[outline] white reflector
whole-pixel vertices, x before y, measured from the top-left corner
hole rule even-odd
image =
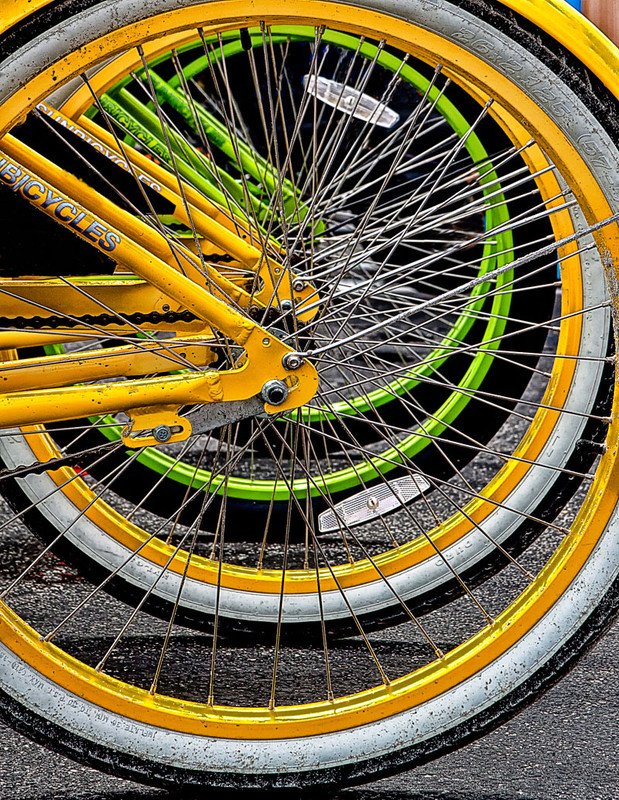
[[[362,524],[392,511],[419,497],[424,492],[431,488],[431,484],[421,476],[417,475],[393,480],[362,491],[344,500],[321,513],[318,518],[319,533],[325,533],[347,528]]]
[[[399,114],[370,96],[346,85],[320,76],[306,75],[302,80],[309,94],[341,112],[379,127],[392,128],[400,119]]]

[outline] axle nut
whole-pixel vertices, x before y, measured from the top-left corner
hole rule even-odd
[[[282,380],[274,379],[266,382],[263,387],[261,392],[261,396],[264,401],[274,406],[281,405],[286,399],[288,395],[288,387]]]

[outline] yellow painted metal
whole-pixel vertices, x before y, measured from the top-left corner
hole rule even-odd
[[[174,216],[189,227],[194,226],[197,233],[210,243],[214,244],[257,275],[259,286],[251,295],[237,300],[242,307],[247,308],[249,304],[271,306],[275,300],[293,299],[292,287],[298,276],[290,270],[284,271],[276,253],[267,254],[269,250],[277,247],[276,243],[255,231],[252,227],[232,218],[188,183],[182,182],[182,196],[176,176],[143,155],[127,144],[122,144],[122,151],[116,139],[95,122],[82,115],[76,123],[48,105],[40,104],[52,118],[64,121],[68,127],[78,131],[115,155],[120,162],[132,164],[134,170],[146,176],[159,188],[160,194],[174,205]],[[293,292],[298,315],[300,321],[307,322],[317,314],[316,303],[318,296],[313,286],[308,282],[301,290]],[[303,313],[303,302],[311,297],[313,310]],[[114,69],[114,78],[118,79],[118,72]]]
[[[73,197],[72,205],[97,211],[99,218],[104,217],[110,228],[139,243],[159,259],[193,279],[198,286],[206,286],[219,297],[242,308],[266,306],[292,297],[292,285],[296,277],[250,243],[243,240],[237,231],[229,229],[210,215],[213,208],[218,220],[225,216],[214,206],[207,203],[206,212],[199,209],[206,201],[193,187],[183,184],[183,199],[175,177],[126,145],[120,151],[110,134],[98,141],[92,128],[87,133],[71,122],[75,129],[95,140],[116,157],[116,163],[129,161],[137,171],[160,187],[160,193],[173,204],[177,218],[189,226],[194,225],[198,234],[218,246],[253,272],[257,272],[260,284],[258,290],[251,294],[236,283],[226,278],[213,266],[179,242],[172,246],[163,236],[140,219],[115,205],[79,179],[67,173],[9,134],[3,138],[2,147],[24,173],[42,178],[47,183],[56,187],[62,186],[64,192]],[[299,307],[298,316],[302,321],[309,321],[317,313],[315,289],[308,283],[301,291],[293,293]],[[312,296],[312,309],[304,314],[302,310],[303,300]],[[36,199],[36,188],[26,195],[30,200]],[[68,120],[54,110],[53,115],[69,124]],[[81,229],[86,229],[86,221],[82,221]]]
[[[138,330],[145,333],[174,333],[178,335],[191,334],[200,334],[203,341],[213,339],[213,331],[201,321],[189,322],[165,322],[159,323],[150,323],[146,322],[138,326],[127,325],[106,325],[104,329],[96,326],[77,326],[69,328],[42,329],[38,330],[6,329],[0,333],[0,350],[10,350],[28,347],[38,347],[61,344],[67,344],[101,338],[135,336]]]
[[[12,137],[7,135],[2,142],[4,150],[12,156],[19,171],[33,176],[37,183],[29,192],[29,199],[33,200],[41,210],[72,229],[86,241],[92,243],[86,232],[94,223],[106,233],[100,238],[106,245],[113,241],[113,247],[101,248],[113,254],[114,260],[145,278],[164,292],[179,300],[172,287],[183,297],[181,304],[191,295],[194,303],[184,306],[194,310],[201,319],[205,319],[205,314],[216,314],[218,327],[230,335],[245,336],[252,322],[231,309],[219,301],[205,288],[208,280],[221,282],[220,276],[202,275],[194,255],[183,249],[176,250],[183,270],[197,280],[190,280],[167,263],[174,260],[171,249],[165,239],[138,219],[127,213],[76,178],[60,169]],[[226,287],[239,297],[240,290],[235,286]],[[54,204],[49,203],[50,192],[60,201]],[[35,170],[32,163],[41,168],[42,176]],[[99,210],[96,215],[92,210],[93,206]]]
[[[161,443],[153,436],[155,428],[162,426],[168,429],[166,443],[172,443],[186,439],[192,434],[192,426],[189,419],[178,414],[178,409],[173,405],[165,405],[157,407],[135,408],[131,411],[131,422],[122,430],[122,440],[127,447],[138,447],[153,446]]]
[[[116,274],[109,278],[92,278],[72,277],[64,280],[54,279],[5,280],[0,282],[0,316],[9,318],[20,316],[28,317],[45,315],[47,309],[49,314],[76,317],[87,315],[100,315],[107,308],[113,309],[115,314],[125,316],[136,312],[149,313],[181,312],[187,310],[174,299],[142,280],[136,280],[134,276]]]
[[[237,300],[241,290],[221,277],[215,270],[203,276],[194,254],[180,247],[177,251],[183,270],[190,273],[194,281],[180,274],[170,264],[174,259],[168,243],[163,237],[140,220],[112,203],[78,179],[62,170],[8,134],[2,141],[3,149],[13,159],[22,173],[26,172],[49,187],[80,213],[86,214],[79,227],[72,226],[75,231],[91,244],[89,237],[84,235],[88,223],[94,220],[102,227],[115,232],[118,240],[113,250],[114,259],[184,304],[201,318],[207,320],[240,343],[255,325],[246,317],[219,300],[205,287],[213,283],[217,289]],[[67,226],[76,221],[72,211],[66,217],[73,216],[69,221],[62,217],[43,199],[45,192],[41,190],[38,207]],[[98,209],[97,215],[91,211],[94,206]]]
[[[35,203],[53,218],[72,228],[92,245],[94,240],[83,234],[89,223],[96,219],[107,231],[111,231],[119,239],[113,250],[107,249],[121,265],[132,268],[136,274],[141,274],[135,268],[135,253],[130,261],[124,261],[122,255],[126,250],[125,244],[130,240],[138,244],[158,260],[192,278],[198,292],[200,287],[208,285],[210,290],[221,297],[240,304],[243,294],[249,302],[249,296],[237,286],[223,278],[215,269],[202,265],[197,257],[180,244],[172,246],[166,238],[137,217],[122,209],[84,182],[63,170],[9,134],[2,141],[2,148],[5,154],[16,163],[22,174],[28,174],[50,186],[61,196],[68,198],[69,205],[61,218],[58,209],[41,197],[40,192],[36,186],[26,192],[26,198]],[[72,207],[77,208],[78,214],[85,211],[87,215],[77,227]]]
[[[0,393],[28,392],[120,377],[144,376],[155,373],[165,373],[180,370],[205,367],[216,359],[214,351],[200,340],[185,339],[181,340],[166,340],[164,344],[156,341],[144,341],[139,344],[74,353],[67,353],[22,359],[18,361],[0,365]]]
[[[270,360],[262,355],[261,334],[258,330],[259,345],[255,346],[256,337],[246,343],[249,356],[240,367],[229,371],[211,371],[171,376],[164,378],[151,378],[85,386],[73,385],[61,388],[8,392],[0,395],[0,427],[9,427],[19,425],[38,424],[124,411],[151,406],[175,406],[249,399],[259,394],[265,382],[265,367],[271,366]],[[280,358],[279,370],[274,370],[276,377],[287,382],[290,388],[288,398],[279,406],[265,405],[265,411],[272,414],[284,409],[295,408],[309,401],[317,390],[317,377],[312,366],[306,363],[296,371],[292,383],[291,377],[281,365]],[[290,349],[277,347],[277,340],[273,340],[271,347],[282,357]]]
[[[292,287],[297,277],[293,272],[284,271],[277,259],[277,244],[227,214],[188,183],[182,182],[182,194],[177,177],[127,144],[123,144],[95,122],[82,115],[76,123],[48,104],[40,103],[37,108],[104,153],[116,163],[152,187],[174,206],[174,216],[206,240],[205,244],[212,243],[257,275],[259,287],[250,294],[246,292],[235,297],[230,291],[230,285],[239,285],[234,280],[224,281],[219,285],[242,307],[271,305],[285,299],[292,299],[293,293]],[[300,321],[307,322],[317,314],[315,288],[309,283],[294,294]],[[303,314],[302,303],[311,296],[313,309]],[[174,267],[174,260],[159,252],[158,256]],[[217,269],[210,267],[209,278],[221,274]],[[42,174],[41,166],[36,163],[31,166]],[[266,253],[275,248],[275,253]]]
[[[156,187],[156,191],[173,204],[175,217],[190,228],[192,219],[198,234],[219,246],[237,260],[249,268],[256,269],[264,259],[262,251],[252,243],[250,229],[244,230],[242,222],[236,222],[189,184],[183,185],[186,205],[180,192],[177,177],[127,144],[120,142],[96,123],[84,116],[75,123],[49,104],[40,103],[38,108],[81,137],[113,155],[114,163],[127,165],[126,171],[132,171],[144,182],[145,177]]]
[[[31,395],[7,394],[0,400],[0,426],[14,425],[23,413],[23,424],[75,418],[145,406],[175,403],[179,406],[190,403],[248,399],[259,394],[266,380],[278,378],[290,382],[291,377],[282,362],[284,355],[293,351],[267,331],[211,293],[190,252],[183,256],[183,267],[193,272],[193,280],[175,269],[158,255],[170,258],[168,244],[158,234],[78,180],[8,135],[3,141],[4,151],[14,158],[14,176],[25,173],[24,160],[28,165],[27,173],[36,183],[37,202],[41,209],[75,231],[92,245],[88,233],[95,225],[101,248],[114,253],[114,258],[211,326],[218,329],[246,349],[247,357],[242,366],[228,372],[213,373],[192,383],[187,378],[133,382],[133,389],[125,382],[124,389],[131,389],[123,399],[123,389],[112,384],[77,390],[73,387],[39,392]],[[289,410],[304,404],[312,398],[318,386],[318,376],[313,366],[305,362],[294,372],[288,396],[280,406],[265,405],[267,413]],[[221,287],[223,277],[209,275],[209,280]],[[50,204],[50,192],[60,202]],[[43,176],[32,168],[31,163],[42,169]],[[98,209],[97,215],[91,211],[92,206]],[[240,290],[232,285],[237,297]],[[107,247],[114,240],[113,250]]]
[[[220,399],[220,388],[216,371],[195,374],[171,376],[164,379],[154,378],[88,386],[72,386],[60,389],[7,393],[0,395],[0,423],[2,427],[10,427],[21,424],[38,424],[129,410],[133,408],[174,404],[178,407],[185,404],[214,402]]]
[[[608,451],[601,459],[593,485],[569,534],[545,568],[527,590],[491,625],[443,658],[385,686],[330,702],[299,705],[293,708],[240,708],[209,706],[153,695],[92,670],[41,639],[6,607],[1,605],[2,642],[46,677],[91,702],[133,719],[199,735],[207,734],[231,738],[269,738],[310,735],[357,726],[406,710],[459,684],[506,651],[549,611],[575,578],[598,541],[616,505],[619,488],[619,466],[616,456],[619,445],[619,410],[616,397],[608,438]],[[530,100],[511,85],[505,101],[515,106],[518,101],[523,119],[542,122],[545,142],[553,159],[570,165],[569,178],[584,181],[583,189],[589,218],[605,219],[608,205],[577,151]],[[391,31],[395,45],[401,43],[426,54],[436,52],[436,44],[427,32],[400,21],[338,3],[337,22],[356,32]],[[212,2],[208,9],[237,28],[267,14],[267,9],[280,16],[276,21],[286,21],[286,3],[226,3]],[[495,96],[505,92],[505,83],[499,75],[463,49],[455,48],[445,56],[446,63],[461,63],[467,76],[476,76],[480,85],[489,82]],[[310,18],[325,19],[335,5],[303,0],[296,5]],[[159,21],[169,30],[176,25],[197,25],[197,15],[181,14]],[[612,253],[618,253],[616,228],[601,231],[600,238]],[[124,47],[131,39],[128,30],[115,41]],[[545,416],[541,411],[532,427],[529,440],[536,435],[537,421]],[[139,40],[142,33],[136,25],[130,34]],[[81,50],[76,56],[79,71],[81,57],[87,58]],[[76,69],[74,64],[67,66],[68,73]],[[563,347],[571,346],[563,335]],[[147,35],[157,35],[151,26]]]
[[[0,32],[2,32],[24,19],[36,11],[50,4],[54,0],[2,0],[0,11]]]

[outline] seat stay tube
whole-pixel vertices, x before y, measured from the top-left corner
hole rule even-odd
[[[99,125],[84,115],[76,123],[48,104],[39,103],[37,109],[96,150],[121,168],[133,173],[138,180],[149,186],[174,206],[174,216],[201,237],[232,257],[257,276],[259,285],[251,294],[238,288],[234,281],[226,279],[207,263],[209,277],[235,298],[236,302],[242,307],[269,305],[275,296],[279,302],[292,299],[292,286],[298,277],[291,272],[285,278],[276,254],[282,249],[275,240],[255,231],[249,222],[234,218],[224,212],[186,180],[180,186],[178,177],[142,154],[126,143],[122,143]],[[311,293],[312,287],[307,285],[294,292],[297,304],[303,302]],[[275,254],[267,257],[264,252],[267,247]]]

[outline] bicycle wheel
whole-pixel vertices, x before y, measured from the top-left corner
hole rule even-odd
[[[319,95],[322,121],[316,128],[322,140],[333,127],[342,150],[351,142],[364,142],[372,155],[333,175],[318,233],[309,235],[319,251],[304,272],[302,264],[307,237],[300,235],[286,256],[307,283],[337,256],[339,267],[332,280],[317,279],[321,292],[340,286],[326,314],[295,332],[302,347],[333,343],[367,324],[365,310],[384,321],[400,310],[402,299],[426,301],[468,277],[473,283],[452,308],[445,306],[429,319],[413,318],[372,346],[382,376],[354,346],[338,350],[339,366],[329,357],[319,369],[326,388],[298,419],[308,436],[285,441],[296,424],[290,417],[272,425],[242,423],[213,437],[206,462],[214,460],[226,437],[247,452],[222,483],[204,464],[204,442],[136,453],[121,451],[99,458],[103,437],[119,442],[119,428],[111,417],[76,432],[76,424],[47,426],[48,437],[27,432],[19,452],[14,439],[4,459],[13,467],[60,457],[78,462],[89,473],[90,487],[66,470],[55,477],[61,509],[44,516],[32,509],[26,517],[62,555],[121,597],[138,603],[147,571],[171,557],[176,581],[184,570],[170,538],[192,524],[198,508],[204,538],[193,550],[191,576],[196,591],[191,600],[181,596],[179,616],[187,625],[211,627],[219,578],[209,561],[220,519],[225,512],[227,541],[253,538],[259,545],[238,546],[226,566],[234,599],[220,603],[218,614],[229,626],[277,623],[281,549],[291,530],[306,529],[286,569],[298,567],[283,617],[287,623],[319,619],[314,571],[310,570],[310,526],[322,532],[343,585],[360,588],[354,610],[369,626],[408,618],[399,601],[406,601],[420,614],[464,590],[447,563],[438,577],[434,564],[438,543],[427,539],[421,527],[402,533],[398,521],[381,530],[384,500],[393,512],[406,504],[390,501],[400,489],[423,510],[428,489],[440,494],[509,416],[530,381],[536,354],[543,349],[556,298],[554,263],[519,278],[516,292],[507,265],[545,233],[553,235],[551,214],[542,220],[536,212],[537,191],[526,164],[496,121],[480,117],[472,127],[457,109],[466,108],[473,119],[480,114],[469,94],[438,82],[431,70],[343,32],[324,31],[323,44],[332,51],[322,68],[330,87],[344,85],[335,78],[372,68],[372,80],[407,121],[389,136],[369,128],[367,118],[333,112]],[[151,46],[148,75],[160,90],[167,61],[189,61],[169,82],[193,79],[203,64],[224,63],[232,92],[244,73],[235,57],[245,51],[245,68],[255,75],[256,97],[275,79],[298,87],[286,114],[288,143],[303,116],[297,112],[304,93],[303,72],[311,68],[315,29],[296,25],[277,27],[278,58],[299,65],[295,71],[259,72],[256,53],[262,39],[257,29],[248,30],[251,47],[244,51],[236,34],[197,38],[206,55],[196,58],[196,33],[188,32],[170,57],[170,39],[164,36]],[[544,488],[519,526],[500,526],[487,535],[463,526],[447,544],[466,554],[466,578],[473,583],[515,556],[540,529],[539,523],[561,503],[576,481],[555,481],[550,512],[543,507]],[[78,87],[73,83],[51,99],[78,124],[82,113],[129,130],[125,107],[139,114],[120,74],[134,75],[140,63],[137,51],[108,63]],[[375,486],[383,495],[383,506],[352,526],[329,523],[329,509],[350,509],[365,501]],[[350,197],[356,211],[371,220],[387,214],[398,247],[376,242],[376,233],[351,224]],[[331,603],[327,624],[346,633],[357,629],[335,583],[324,590]],[[295,164],[295,185],[308,184],[307,150],[314,132],[282,152]],[[45,477],[32,478],[24,496],[22,481],[10,495],[19,509],[54,491]],[[175,590],[158,585],[145,604],[154,612],[167,617]],[[420,252],[434,261],[427,272],[412,272],[406,291],[402,282],[408,262]],[[419,202],[394,215],[392,198],[406,190],[421,196]],[[288,482],[289,467],[310,452],[311,471]],[[400,584],[397,598],[369,559],[380,555],[388,575]],[[133,505],[118,515],[118,499],[107,504],[94,483]],[[459,198],[453,210],[443,186],[423,189],[439,175]],[[17,135],[42,147],[47,128],[39,123],[38,139],[23,126]],[[107,93],[125,103],[118,112],[113,100],[93,102],[93,90],[109,87]],[[223,110],[217,131],[232,131],[231,110]],[[277,311],[267,326],[294,325]],[[490,284],[477,280],[498,267],[503,272]],[[381,185],[381,204],[374,203],[368,185]],[[420,231],[401,237],[420,214]],[[47,148],[61,164],[68,156],[47,144]],[[130,123],[144,140],[157,134]],[[423,236],[431,228],[440,237],[438,245]],[[89,348],[71,331],[72,347]],[[152,515],[138,528],[132,522],[145,512]],[[329,150],[316,154],[316,162],[334,158]],[[237,580],[237,566],[255,565]],[[256,134],[244,123],[245,138],[256,141]],[[496,168],[482,141],[491,141]],[[355,249],[365,254],[361,261],[349,261]],[[109,331],[108,344],[118,345],[117,333]],[[395,171],[388,156],[400,150]],[[255,592],[267,601],[256,611]],[[55,121],[65,119],[43,104]],[[166,135],[179,136],[177,121]],[[403,130],[414,130],[403,147]],[[590,456],[584,451],[577,462],[582,466]],[[73,126],[72,149],[80,141]],[[426,157],[427,141],[438,139]],[[236,113],[248,112],[235,100]],[[401,109],[413,102],[408,118]],[[67,340],[64,332],[47,339]],[[349,316],[348,328],[337,321]]]
[[[220,48],[212,46],[217,37],[204,39],[212,47],[205,56],[203,41],[188,42],[166,54],[166,39],[157,42],[156,52],[149,56],[149,74],[156,88],[156,96],[162,107],[185,121],[189,130],[183,137],[184,150],[194,157],[186,159],[185,166],[188,171],[194,163],[194,185],[201,185],[207,194],[212,187],[209,163],[205,169],[190,143],[196,135],[202,134],[210,156],[216,147],[231,159],[231,166],[221,176],[213,199],[221,199],[230,185],[230,168],[236,173],[242,168],[247,169],[252,181],[260,183],[260,191],[250,183],[244,197],[240,183],[227,198],[230,204],[238,202],[245,213],[253,202],[260,202],[265,210],[254,221],[264,223],[265,213],[277,218],[278,211],[273,199],[277,176],[275,166],[240,139],[233,143],[230,136],[231,120],[228,112],[219,113],[219,118],[205,108],[207,98],[211,106],[221,92],[213,64],[223,63],[217,69],[229,79],[228,91],[233,97],[240,93],[233,87],[244,80],[243,64],[239,64],[238,56],[246,50],[237,35],[228,35]],[[490,351],[479,353],[465,369],[449,360],[456,343],[466,344],[476,319],[475,310],[483,311],[481,302],[471,302],[454,320],[446,318],[443,332],[437,327],[432,333],[445,347],[433,349],[416,369],[420,375],[399,376],[397,381],[372,392],[363,387],[367,396],[351,393],[345,404],[345,411],[349,417],[358,412],[371,417],[371,406],[380,408],[383,419],[402,426],[411,424],[411,418],[397,398],[416,389],[416,404],[427,416],[434,416],[436,426],[445,420],[453,423],[456,414],[464,410],[470,401],[471,393],[486,379],[491,366],[493,370],[492,384],[497,385],[510,378],[514,397],[524,390],[530,373],[493,357]],[[373,59],[384,69],[389,80],[396,69],[401,80],[421,94],[427,93],[434,108],[424,140],[430,135],[447,140],[455,134],[464,139],[463,149],[479,174],[480,189],[487,203],[479,209],[479,230],[501,228],[494,243],[485,241],[481,249],[478,275],[509,259],[513,246],[513,233],[506,223],[509,218],[507,203],[503,202],[499,180],[479,136],[444,94],[409,64],[399,63],[394,57],[356,38],[326,30],[322,38],[323,46],[334,49],[340,72],[346,69],[346,50],[351,62],[360,55],[367,60]],[[115,122],[123,135],[138,130],[144,139],[151,137],[158,142],[159,152],[165,152],[165,141],[158,115],[152,112],[142,84],[129,76],[144,70],[138,59],[129,67],[125,58],[121,65],[111,64],[97,74],[96,83],[103,86],[112,83],[118,70],[130,75],[117,81],[99,100],[100,108],[93,104],[90,90],[86,87],[73,91],[59,108],[76,121],[83,113],[92,118],[106,117],[105,123]],[[128,468],[122,490],[126,499],[136,502],[142,501],[149,510],[155,510],[167,517],[181,501],[192,467],[185,461],[177,463],[159,450],[145,452]],[[338,179],[339,191],[329,191],[329,212],[311,223],[311,231],[297,237],[297,245],[288,247],[287,260],[300,263],[309,238],[333,260],[335,253],[343,254],[360,235],[351,222],[357,212],[368,207],[359,177],[355,180],[347,173],[346,180]],[[236,515],[253,516],[260,539],[273,494],[273,482],[261,480],[257,471],[246,481],[240,478],[226,488],[228,522]],[[287,83],[302,92],[304,76],[314,38],[313,28],[294,27],[278,29],[274,42],[286,56],[280,71]],[[484,312],[484,320],[477,320],[485,336],[494,342],[498,340],[514,302],[506,279],[506,290],[496,297],[489,316]],[[443,477],[454,470],[447,459],[429,450],[430,440],[418,437],[406,453],[422,462],[426,472]],[[489,439],[504,419],[498,408],[482,420],[461,418],[459,433],[464,436],[471,428],[478,440]],[[284,224],[290,227],[301,219],[307,206],[288,179],[280,181],[288,199],[284,204]],[[358,489],[361,479],[342,478],[336,474],[329,478],[329,495],[339,500]],[[391,180],[387,194],[392,195],[411,182],[411,169],[400,168],[398,180]],[[439,380],[459,381],[455,392],[441,394],[434,373],[440,366],[444,367]],[[376,185],[385,172],[377,168],[379,147],[388,148],[389,141],[375,145],[372,184]],[[156,477],[153,472],[167,475],[161,492],[144,500]],[[282,486],[274,503],[278,516],[286,517],[286,491]],[[250,118],[242,123],[244,139],[255,141],[258,134]],[[381,304],[395,307],[394,288],[381,287]],[[333,125],[333,119],[326,116],[317,127],[316,136],[322,139]],[[259,31],[248,32],[251,49],[260,49],[262,41]],[[471,453],[461,448],[451,454],[452,460],[460,465]],[[307,179],[307,168],[295,169],[295,184],[300,187]],[[308,410],[304,414],[304,422],[315,426],[320,422],[321,416]],[[538,306],[553,302],[553,291],[538,294]],[[219,511],[219,505],[215,502],[203,519],[206,526]],[[244,538],[251,534],[245,524],[230,527],[232,537],[236,528]],[[392,258],[399,263],[408,256],[401,244]],[[396,107],[406,99],[392,91],[391,104]],[[205,83],[204,72],[212,84],[209,91],[196,82],[196,75]],[[289,113],[288,137],[297,118],[293,108]],[[345,182],[348,196],[353,198],[351,209],[341,197]],[[424,388],[430,402],[424,399],[420,381],[430,378],[432,385]],[[104,433],[109,438],[120,439],[120,427],[115,431],[109,428]],[[527,344],[531,348],[543,346],[543,335],[538,335],[537,343],[532,340]],[[430,288],[425,281],[419,281],[418,297]],[[356,165],[356,175],[366,176],[369,170]],[[335,418],[323,405],[321,415],[330,420]],[[365,261],[365,272],[371,275],[371,257]],[[369,247],[367,234],[356,247]],[[518,298],[511,314],[519,317]],[[472,291],[476,298],[483,292],[481,285]],[[317,268],[322,259],[314,257],[313,269]],[[190,81],[194,86],[195,97],[188,91]],[[174,134],[179,137],[179,123],[175,122]],[[300,279],[310,276],[309,270],[303,270]],[[374,214],[385,213],[382,203]],[[254,53],[247,59],[255,67]],[[347,281],[354,284],[354,275],[348,275]],[[492,142],[496,144],[497,131],[493,131]],[[260,447],[260,442],[254,442],[254,452]],[[463,173],[463,166],[458,164],[458,174]],[[335,407],[342,406],[342,401],[335,400]],[[408,242],[409,248],[422,243]],[[406,218],[398,220],[400,225],[406,224]],[[266,76],[262,75],[260,82],[265,85]],[[440,124],[440,116],[444,117],[446,124]],[[358,137],[360,124],[353,134]],[[277,537],[277,529],[269,532]],[[390,124],[397,123],[392,115]],[[237,153],[242,163],[235,161]],[[292,158],[290,150],[285,157]],[[296,205],[291,198],[297,196]]]
[[[378,349],[372,335],[461,296],[467,303],[478,280],[489,297],[503,289],[497,278],[511,272],[512,288],[534,297],[535,280],[554,285],[553,305],[542,323],[512,319],[514,339],[532,326],[546,331],[543,347],[529,359],[531,378],[525,396],[509,397],[509,422],[452,481],[425,486],[404,450],[411,430],[371,423],[384,434],[376,450],[337,429],[332,435],[344,456],[357,452],[353,474],[368,465],[389,476],[385,498],[376,489],[355,499],[367,501],[360,524],[344,507],[325,509],[346,522],[344,539],[365,556],[349,565],[306,519],[298,551],[284,542],[279,569],[256,570],[228,562],[225,520],[220,524],[213,559],[194,557],[198,526],[177,522],[171,551],[163,548],[142,560],[146,540],[137,533],[135,555],[121,569],[152,576],[134,610],[120,623],[113,602],[82,586],[46,595],[46,607],[28,605],[32,568],[46,569],[44,555],[24,555],[3,595],[1,669],[5,712],[33,731],[43,717],[45,739],[103,767],[112,761],[131,777],[160,784],[178,782],[231,787],[289,787],[357,781],[431,757],[480,731],[525,701],[583,647],[609,614],[616,594],[617,542],[615,503],[617,423],[607,413],[604,383],[610,316],[606,269],[617,249],[615,170],[607,167],[619,160],[612,137],[588,109],[597,102],[585,88],[580,99],[544,64],[544,53],[527,51],[514,38],[531,41],[525,28],[509,27],[511,37],[450,3],[408,3],[390,12],[379,3],[348,5],[308,1],[299,8],[254,5],[240,14],[236,3],[160,3],[146,11],[119,0],[110,24],[110,3],[95,3],[76,14],[63,2],[50,35],[12,46],[0,114],[5,129],[20,120],[26,106],[49,96],[52,87],[163,32],[227,32],[246,26],[264,31],[266,41],[277,25],[312,24],[317,40],[328,26],[372,40],[377,30],[402,63],[408,55],[477,101],[480,116],[491,115],[527,165],[526,180],[535,182],[537,206],[529,205],[526,223],[541,215],[542,231],[506,264],[474,279],[466,275],[400,316],[377,317],[327,346],[314,338],[304,358],[317,360],[357,342]],[[88,522],[92,546],[117,522],[129,534],[128,517],[137,515],[108,494],[109,506],[96,503],[96,486],[69,474],[61,492],[39,459],[33,471],[19,479],[34,511],[70,538],[81,519]],[[481,536],[491,550],[499,537],[523,524],[543,525],[543,545],[517,559],[504,552],[510,568],[474,592],[466,579],[467,554],[448,547]],[[196,598],[195,568],[214,574],[214,637],[191,637],[176,626],[180,597]],[[417,577],[426,588],[433,568],[438,586],[457,581],[465,597],[423,622],[404,604]],[[241,620],[274,619],[273,646],[228,647],[217,635],[220,615]],[[394,605],[409,617],[406,645],[390,648],[367,634],[362,615]],[[323,646],[305,652],[302,682],[295,652],[283,646],[281,625],[287,616],[304,622],[307,614]],[[360,533],[373,525],[416,532],[406,545],[373,555]],[[349,647],[339,647],[326,633],[326,620],[351,616],[360,635]],[[23,461],[28,430],[2,437],[13,470]],[[561,479],[580,485],[577,510],[554,508]],[[233,439],[218,439],[231,483],[235,458],[247,452],[246,441]],[[157,592],[170,601],[167,625],[139,613]],[[127,633],[139,629],[152,649],[138,658]],[[305,531],[311,544],[309,569],[297,568],[294,560],[305,555]],[[298,432],[305,429],[300,411],[287,424]],[[302,477],[308,496],[315,487],[307,466]],[[298,480],[294,471],[281,470],[281,483]],[[286,434],[280,435],[285,455],[293,461]],[[248,657],[253,660],[252,685],[246,683]],[[454,627],[454,615],[466,618],[464,628]],[[606,451],[597,459],[582,454],[594,450]],[[33,441],[48,441],[33,429]],[[361,673],[352,666],[364,658]]]

